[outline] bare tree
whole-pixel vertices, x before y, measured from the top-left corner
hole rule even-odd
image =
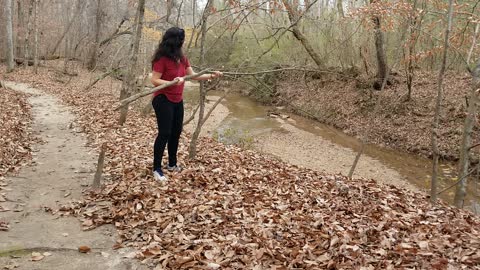
[[[376,15],[371,18],[374,24],[374,35],[376,52],[377,66],[377,80],[374,85],[374,89],[381,89],[384,82],[387,78],[388,68],[387,59],[385,51],[385,40],[384,33],[381,27],[381,18]],[[370,0],[370,3],[373,4],[378,2],[378,0]]]
[[[135,78],[138,56],[140,42],[142,35],[143,24],[145,8],[145,0],[139,0],[137,8],[136,16],[135,21],[135,35],[131,45],[130,52],[130,58],[128,64],[127,74],[125,79],[123,82],[122,89],[120,95],[120,100],[127,98],[134,87],[136,82]],[[125,123],[127,117],[128,111],[128,106],[126,106],[121,108],[120,113],[119,124],[122,125]]]
[[[96,11],[94,27],[94,41],[92,45],[91,45],[87,67],[89,70],[93,70],[95,68],[97,60],[97,52],[99,45],[100,39],[100,35],[102,20],[102,0],[97,0],[96,3],[95,11]]]
[[[457,185],[454,200],[455,207],[463,208],[466,194],[466,190],[468,179],[468,172],[470,161],[469,156],[472,145],[472,137],[473,129],[475,125],[479,102],[480,80],[480,60],[479,60],[476,67],[471,72],[473,78],[472,81],[472,87],[468,101],[468,107],[464,125],[462,140],[460,147],[460,151],[459,172],[458,177],[459,181]]]
[[[5,5],[4,9],[6,21],[6,38],[7,44],[6,49],[7,49],[6,53],[7,57],[7,72],[11,72],[13,71],[15,66],[14,59],[14,54],[13,33],[12,7],[12,0],[5,0]]]
[[[343,5],[343,0],[336,0],[337,8],[338,12],[341,17],[342,18],[346,17],[345,16]]]
[[[27,17],[27,29],[25,34],[24,47],[24,65],[26,68],[29,64],[30,60],[30,55],[29,38],[32,31],[32,25],[31,20],[32,22],[32,16],[34,4],[34,0],[30,0]]]
[[[17,20],[15,36],[16,35],[15,41],[15,45],[16,49],[14,54],[16,57],[15,61],[18,61],[17,64],[21,65],[21,62],[20,57],[21,57],[25,58],[24,53],[22,50],[23,49],[21,45],[20,38],[21,40],[22,33],[25,33],[24,24],[24,18],[22,1],[20,0],[16,0],[17,6]]]
[[[197,125],[192,136],[189,147],[189,158],[194,159],[196,155],[196,151],[197,141],[200,134],[203,123],[204,114],[205,110],[205,103],[206,95],[204,83],[200,81],[200,89],[199,87],[200,92],[199,103],[200,106],[199,111],[199,115]],[[201,30],[200,53],[200,67],[205,63],[205,43],[207,32],[207,28],[208,18],[210,14],[210,10],[214,0],[207,0],[203,13],[201,21]]]
[[[437,177],[438,169],[439,155],[440,155],[438,147],[439,127],[441,107],[441,102],[443,98],[443,85],[447,59],[450,42],[449,41],[453,18],[453,0],[449,0],[449,4],[447,18],[448,23],[446,28],[445,35],[442,61],[437,83],[437,96],[436,100],[435,111],[432,134],[432,144],[433,164],[433,168],[431,182],[431,201],[435,203],[437,199],[437,187],[438,181]]]
[[[34,0],[34,58],[34,73],[37,74],[38,72],[38,11],[39,7],[38,6],[39,0]]]
[[[408,42],[406,60],[405,71],[406,75],[407,91],[406,101],[412,100],[411,99],[413,87],[413,82],[415,74],[415,61],[414,59],[416,51],[416,45],[418,41],[418,36],[419,38],[418,32],[421,25],[422,19],[421,15],[416,14],[417,10],[417,6],[418,0],[413,0],[413,8],[411,13],[409,16],[407,26],[409,30],[409,35],[410,41]]]
[[[480,22],[477,22],[475,26],[475,28],[473,36],[472,44],[468,52],[466,61],[468,65],[469,63],[470,65],[471,57],[475,48],[477,44],[477,38],[480,32]]]
[[[56,54],[55,53],[62,42],[65,38],[67,34],[70,30],[73,24],[77,19],[81,13],[87,2],[88,1],[83,1],[77,0],[77,2],[75,10],[72,17],[71,18],[64,30],[62,34],[55,44],[53,48],[50,52],[50,55]]]
[[[290,20],[291,26],[292,31],[295,38],[300,41],[303,46],[307,52],[313,60],[319,67],[323,67],[323,62],[320,56],[314,49],[312,45],[305,35],[300,30],[299,24],[300,22],[300,18],[297,14],[298,10],[295,9],[296,5],[292,4],[292,0],[282,0],[283,3],[287,11],[289,20]],[[316,1],[313,1],[307,8],[304,12],[307,12],[308,10]]]

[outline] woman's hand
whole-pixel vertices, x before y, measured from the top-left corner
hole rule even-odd
[[[214,71],[211,75],[212,80],[214,78],[222,77],[223,75],[223,73],[219,71]]]
[[[174,81],[177,80],[179,81],[175,84],[177,85],[182,85],[185,81],[183,77],[176,77],[174,80]]]

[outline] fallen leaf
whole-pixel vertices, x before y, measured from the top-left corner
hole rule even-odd
[[[87,253],[91,251],[91,248],[87,246],[80,246],[78,249],[79,252],[82,253]]]
[[[31,255],[31,260],[34,261],[39,261],[44,259],[46,257],[40,253],[36,252],[33,252]]]

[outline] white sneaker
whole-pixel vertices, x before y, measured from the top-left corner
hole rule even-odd
[[[167,170],[171,172],[180,172],[182,171],[182,167],[176,165],[172,166],[167,165]]]
[[[166,182],[168,180],[166,176],[164,176],[162,171],[154,171],[153,174],[155,180],[161,182]]]

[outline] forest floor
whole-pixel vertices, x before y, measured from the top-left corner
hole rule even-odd
[[[33,116],[31,129],[38,139],[33,152],[30,146],[24,148],[23,153],[33,154],[33,162],[22,170],[18,165],[13,168],[19,173],[3,178],[0,199],[0,220],[4,231],[0,233],[0,264],[6,269],[76,269],[138,269],[139,262],[123,258],[128,250],[114,251],[112,248],[116,242],[116,232],[114,226],[104,226],[96,230],[84,231],[76,218],[72,217],[58,218],[50,213],[61,205],[74,199],[79,200],[82,195],[82,190],[90,184],[95,166],[95,157],[90,149],[86,147],[86,138],[68,127],[74,118],[66,106],[60,104],[59,100],[45,93],[22,84],[4,83],[8,89],[2,89],[2,93],[13,90],[18,91],[17,95],[28,94],[29,106],[21,106],[31,109]],[[21,118],[23,112],[28,114],[29,110],[22,110],[10,115],[9,121]],[[86,246],[92,250],[86,254],[80,253],[78,247]],[[29,144],[34,142],[21,136],[13,136],[17,139],[22,139]],[[11,153],[10,149],[3,149],[4,153]],[[22,162],[28,161],[28,157],[23,157]],[[10,126],[14,131],[19,129]],[[43,142],[38,145],[38,140]],[[6,165],[2,162],[2,167]]]
[[[411,100],[406,101],[407,88],[404,76],[396,74],[394,85],[389,85],[382,91],[372,91],[367,79],[361,76],[354,77],[350,74],[335,74],[329,73],[321,74],[313,74],[287,73],[282,75],[282,80],[278,80],[275,86],[275,95],[266,98],[264,92],[251,92],[252,97],[277,105],[283,105],[298,114],[315,119],[321,122],[335,127],[350,135],[358,137],[366,142],[428,157],[431,157],[431,128],[435,103],[437,74],[428,72],[417,71],[413,87]],[[459,151],[458,146],[462,135],[467,96],[471,88],[472,77],[466,73],[456,73],[452,71],[446,74],[444,96],[440,121],[440,134],[439,149],[444,160],[457,160]]]
[[[390,185],[382,186],[372,179],[348,179],[344,176],[324,173],[288,164],[255,152],[221,144],[209,138],[199,139],[197,159],[190,161],[186,157],[189,134],[182,135],[179,156],[187,169],[177,174],[169,174],[170,180],[167,185],[159,185],[151,177],[151,144],[156,132],[154,116],[143,116],[136,110],[131,110],[124,126],[116,124],[118,113],[112,109],[117,102],[118,87],[112,85],[110,80],[102,81],[92,89],[85,90],[88,80],[81,76],[71,77],[53,69],[42,69],[39,75],[33,75],[29,69],[2,76],[4,80],[27,82],[32,86],[60,99],[76,115],[76,119],[62,112],[65,108],[42,101],[39,105],[46,105],[40,120],[51,124],[52,130],[44,130],[46,145],[56,145],[48,151],[40,145],[38,165],[25,168],[8,185],[8,194],[30,195],[34,202],[32,208],[22,205],[23,210],[32,209],[25,222],[13,212],[8,211],[10,227],[0,235],[13,235],[26,238],[26,242],[39,240],[50,243],[68,243],[65,254],[77,252],[77,245],[90,245],[94,252],[91,257],[103,261],[104,255],[95,253],[95,248],[110,254],[110,260],[122,257],[111,250],[111,246],[135,248],[136,252],[127,256],[140,259],[144,265],[158,269],[263,269],[267,268],[284,269],[298,268],[309,269],[357,269],[362,266],[366,269],[416,268],[423,269],[480,269],[480,220],[469,212],[452,208],[441,203],[433,207],[424,195]],[[107,141],[107,152],[104,176],[104,188],[99,192],[86,192],[80,200],[81,184],[87,185],[91,181],[95,158],[84,146],[87,141],[89,146],[96,147]],[[71,223],[78,228],[65,237],[61,226],[55,229],[55,235],[33,235],[28,228],[28,219],[42,214],[41,222]],[[34,259],[45,256],[41,261],[56,260],[55,249],[46,254],[35,254]],[[78,157],[83,161],[75,165],[85,168],[77,173],[68,164]],[[86,139],[71,135],[68,127],[77,132],[86,133]],[[78,216],[86,232],[81,232],[72,216]],[[106,224],[114,224],[117,234],[111,232]],[[34,264],[22,257],[22,262]],[[81,149],[63,149],[77,146]],[[115,261],[124,264],[131,261]]]

